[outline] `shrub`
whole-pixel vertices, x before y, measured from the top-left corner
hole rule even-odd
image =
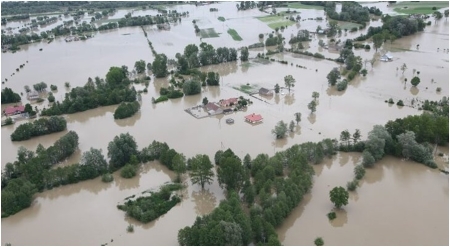
[[[328,219],[331,220],[335,219],[337,217],[335,212],[331,212],[327,214]]]
[[[115,179],[114,178],[110,173],[107,173],[102,175],[102,179],[101,180],[106,183],[111,182]]]
[[[437,87],[436,91],[439,92],[441,92],[441,87]]]
[[[398,106],[404,106],[404,104],[402,100],[399,100],[397,103]]]
[[[354,180],[347,183],[347,189],[350,191],[355,191],[358,185],[358,181],[356,180]]]
[[[432,160],[431,159],[426,161],[425,160],[424,164],[429,167],[435,169],[438,167],[436,163]]]
[[[361,74],[365,77],[366,76],[368,72],[367,69],[363,69],[362,71],[361,69]]]
[[[264,36],[264,34],[260,33],[259,36],[259,37],[261,40]]]
[[[52,85],[51,84],[50,89],[53,91],[57,90],[57,86],[56,85]]]
[[[342,91],[346,89],[348,84],[348,81],[344,79],[345,80],[340,81],[342,82],[337,83],[337,89],[338,91]]]
[[[356,75],[357,75],[357,71],[352,70],[347,77],[349,81],[353,80]]]
[[[168,99],[168,97],[164,95],[163,95],[159,97],[154,101],[155,104],[161,102],[169,100]]]
[[[375,159],[369,151],[365,150],[363,153],[363,160],[362,165],[365,167],[373,167],[373,166],[375,163]]]
[[[9,117],[5,119],[5,124],[3,125],[9,125],[13,124],[13,122],[12,118]]]
[[[70,83],[69,82],[65,82],[65,87],[70,87]]]
[[[369,50],[371,49],[370,45],[367,44],[367,46],[366,44],[364,48],[366,49]]]
[[[359,165],[355,166],[354,170],[355,178],[359,180],[360,179],[362,179],[365,175],[365,169],[362,165]]]
[[[122,169],[120,173],[121,177],[126,178],[131,178],[135,176],[136,174],[136,167],[130,164],[126,164]]]
[[[356,27],[352,27],[354,28],[351,28],[350,32],[355,32],[359,29]]]
[[[49,102],[54,102],[55,100],[55,98],[53,94],[51,93],[50,92],[48,97],[49,98],[47,98]]]
[[[127,232],[134,232],[134,226],[130,224],[130,225],[127,226]]]
[[[316,246],[323,246],[324,244],[324,242],[322,238],[321,237],[317,237],[319,238],[316,238],[314,242]]]
[[[394,104],[394,102],[392,98],[391,97],[388,101],[389,104]]]
[[[115,111],[114,114],[114,119],[122,119],[130,117],[136,113],[140,109],[140,105],[137,101],[129,103],[124,102],[123,101]]]
[[[325,56],[319,53],[314,53],[313,57],[314,55],[314,57],[324,59],[325,57]]]

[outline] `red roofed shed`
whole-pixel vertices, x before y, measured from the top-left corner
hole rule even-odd
[[[245,121],[252,123],[257,123],[262,122],[263,119],[261,115],[259,114],[253,114],[255,113],[251,114],[247,116],[245,116]]]

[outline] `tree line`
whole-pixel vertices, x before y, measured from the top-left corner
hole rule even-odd
[[[24,123],[17,127],[11,135],[11,141],[21,141],[30,139],[33,137],[45,135],[52,133],[59,132],[65,130],[67,126],[67,122],[63,117],[53,116],[49,118],[41,118],[30,123]]]
[[[129,86],[131,83],[128,77],[129,72],[127,66],[120,67],[111,67],[109,71],[106,75],[106,79],[101,79],[97,76],[93,81],[90,77],[87,83],[82,87],[74,87],[70,92],[65,94],[65,98],[62,102],[56,101],[51,107],[43,109],[41,113],[44,116],[48,116],[65,114],[69,114],[96,108],[100,106],[105,106],[117,104],[124,102],[132,102],[136,101],[136,91],[134,87]]]
[[[33,195],[38,191],[42,191],[46,187],[46,181],[50,174],[59,172],[60,168],[56,169],[49,169],[55,164],[62,161],[72,155],[78,147],[78,136],[74,131],[70,131],[58,140],[53,145],[46,149],[40,144],[35,152],[28,150],[23,147],[19,147],[17,160],[12,163],[7,163],[2,173],[1,184],[2,217],[6,217],[15,213],[31,205]]]
[[[11,89],[7,87],[4,87],[6,88],[2,90],[1,95],[1,104],[16,103],[21,101],[21,99],[20,95],[16,93]]]

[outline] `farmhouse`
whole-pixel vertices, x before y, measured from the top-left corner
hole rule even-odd
[[[216,103],[210,102],[209,103],[205,105],[205,107],[209,115],[213,115],[222,113],[223,111]]]
[[[238,100],[238,98],[231,98],[229,99],[224,100],[226,99],[224,99],[220,100],[219,103],[221,107],[229,107],[237,104]]]
[[[20,114],[25,112],[25,107],[23,106],[9,106],[3,111],[6,116],[8,116]]]
[[[245,116],[245,121],[246,121],[253,124],[255,123],[259,123],[262,122],[263,118],[262,117],[260,114],[253,114],[255,113],[251,114],[247,116]]]

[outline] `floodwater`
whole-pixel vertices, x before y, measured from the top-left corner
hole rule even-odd
[[[273,55],[275,59],[288,61],[289,65],[273,62],[265,64],[253,59],[248,63],[235,62],[203,67],[201,71],[217,71],[221,77],[220,86],[202,88],[202,95],[188,96],[153,105],[150,98],[158,98],[160,86],[167,86],[170,78],[156,79],[152,77],[147,93],[142,95],[141,110],[134,117],[114,121],[113,114],[117,106],[108,106],[65,116],[68,130],[20,142],[10,142],[10,135],[24,119],[11,126],[2,127],[1,134],[2,153],[1,166],[14,161],[20,145],[34,151],[39,143],[48,147],[69,130],[75,130],[79,136],[79,150],[58,167],[78,162],[82,153],[93,147],[102,149],[106,157],[108,143],[118,134],[128,132],[134,136],[140,150],[154,140],[167,142],[169,146],[189,157],[199,154],[208,154],[212,159],[216,150],[230,148],[242,158],[248,152],[253,158],[260,153],[273,154],[298,143],[339,137],[341,131],[360,129],[364,140],[374,124],[384,124],[389,120],[422,113],[416,108],[408,107],[412,99],[439,100],[443,95],[448,97],[449,55],[441,51],[448,48],[448,22],[444,20],[430,26],[424,32],[386,44],[378,51],[354,50],[365,60],[389,51],[396,57],[392,63],[376,62],[373,67],[367,62],[368,76],[355,78],[343,93],[327,87],[326,73],[339,64],[302,55],[286,53]],[[312,192],[278,230],[283,245],[311,245],[315,237],[322,236],[327,244],[391,244],[411,244],[406,236],[412,233],[419,243],[425,243],[448,244],[448,177],[420,165],[387,157],[369,172],[346,208],[347,220],[340,224],[340,214],[333,224],[344,225],[338,229],[328,226],[326,214],[332,207],[327,198],[328,186],[345,185],[353,176],[352,170],[359,158],[358,154],[341,155],[316,167],[317,177]],[[136,178],[125,180],[116,174],[113,184],[105,184],[96,179],[58,188],[38,194],[32,206],[15,215],[2,220],[2,243],[9,242],[15,245],[96,245],[108,242],[108,245],[176,245],[178,230],[193,223],[196,216],[212,211],[224,197],[223,192],[216,181],[202,192],[198,185],[189,185],[183,192],[183,201],[155,222],[143,225],[127,218],[115,205],[127,197],[168,182],[175,175],[155,162],[143,165],[143,172]],[[2,53],[1,79],[8,79],[2,87],[9,87],[18,92],[24,92],[24,85],[32,85],[41,81],[59,86],[54,95],[60,101],[69,90],[63,86],[67,80],[72,87],[84,85],[89,77],[104,77],[111,66],[127,65],[131,72],[136,60],[154,61],[141,27],[129,27],[98,33],[90,40],[66,43],[61,37],[49,44],[37,43],[24,46],[16,53]],[[235,3],[227,2],[199,7],[184,5],[169,7],[180,12],[189,11],[190,15],[168,31],[160,31],[153,27],[144,27],[157,53],[165,53],[171,59],[189,43],[201,44],[200,38],[195,35],[192,20],[196,19],[200,28],[215,28],[221,38],[202,39],[215,47],[224,46],[237,48],[259,42],[258,34],[272,31],[267,25],[252,17],[264,15],[257,10],[237,11]],[[246,111],[197,120],[183,110],[199,104],[205,96],[212,102],[231,97],[249,96],[233,88],[247,83],[259,87],[273,88],[276,83],[284,87],[284,76],[291,74],[297,80],[290,93],[285,89],[278,95],[260,100],[250,97],[253,102]],[[302,112],[302,120],[292,133],[282,140],[276,140],[270,132],[279,120],[290,122],[296,112]],[[398,221],[391,228],[390,238],[381,239],[374,233],[385,233],[377,224],[369,225],[372,221],[386,217],[367,218],[371,215],[386,215]],[[386,197],[385,191],[405,195],[399,203],[389,204],[388,212],[383,210],[384,201],[374,199]],[[288,41],[291,35],[309,24],[315,31],[316,21],[306,21],[298,25],[292,25],[282,33]],[[244,116],[252,113],[263,114],[263,124],[253,125],[244,122]],[[420,71],[421,82],[416,89],[408,83],[404,84],[404,78],[411,80],[413,69]],[[307,108],[313,91],[319,92],[317,111],[312,115]],[[403,228],[400,234],[397,228],[405,220],[424,223],[424,228]],[[448,147],[439,149],[447,159],[436,157],[440,167],[448,169]],[[244,40],[235,42],[226,32],[229,27],[235,29]],[[389,98],[404,101],[407,106],[401,107],[384,103]],[[418,202],[411,193],[427,189],[428,193]],[[309,43],[311,52],[319,51],[317,36]],[[315,15],[318,10],[300,10],[302,18]],[[359,237],[340,237],[341,228]],[[336,58],[339,54],[326,50],[321,50],[326,57]],[[132,234],[125,233],[129,222],[137,226]],[[250,51],[251,59],[266,49],[255,49]],[[404,62],[408,68],[404,74],[397,70]],[[433,210],[424,214],[423,209],[432,202]],[[307,230],[308,234],[299,240],[294,237]],[[229,126],[224,121],[231,117],[236,121]],[[360,224],[372,230],[360,232]],[[25,62],[25,67],[18,72],[14,70]],[[223,23],[216,19],[223,15],[227,20]],[[41,109],[49,103],[33,104]],[[219,12],[208,12],[211,7],[219,8]],[[406,217],[408,212],[421,218]],[[412,205],[403,213],[406,202]],[[29,237],[23,238],[23,232],[30,232]],[[441,93],[436,93],[437,86],[442,88]],[[428,234],[416,234],[418,229]],[[144,85],[135,85],[139,91]],[[303,213],[303,209],[316,211]],[[23,105],[29,102],[23,97]],[[359,35],[359,31],[348,36]],[[296,64],[307,67],[298,68]]]
[[[366,169],[366,174],[355,192],[350,192],[349,203],[340,210],[336,210],[337,218],[332,221],[328,220],[326,214],[332,210],[334,206],[329,199],[329,191],[336,186],[341,186],[345,187],[347,182],[353,179],[353,168],[361,158],[359,153],[340,153],[340,154],[315,167],[316,175],[313,188],[301,203],[277,230],[281,242],[285,245],[313,245],[315,237],[322,237],[326,245],[345,246],[354,245],[358,246],[375,245],[444,245],[448,245],[449,201],[448,194],[449,188],[448,177],[437,170],[433,170],[415,162],[401,160],[391,157],[385,157],[371,169]]]

